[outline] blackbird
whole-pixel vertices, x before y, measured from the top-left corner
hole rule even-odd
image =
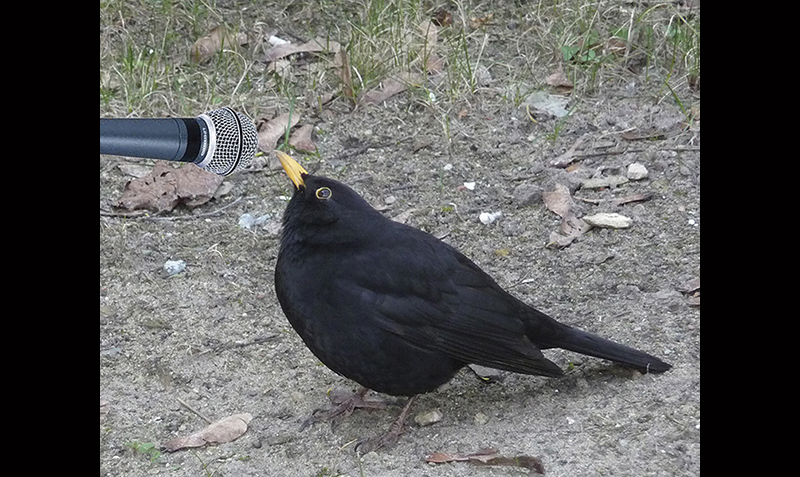
[[[524,374],[558,377],[563,370],[543,356],[542,349],[561,348],[627,365],[643,372],[662,373],[672,366],[648,354],[558,322],[504,291],[490,276],[453,247],[424,232],[386,218],[349,187],[333,179],[310,174],[286,153],[276,152],[284,169],[296,188],[284,213],[280,249],[275,270],[275,289],[284,314],[312,353],[331,370],[360,384],[364,388],[328,412],[313,415],[307,424],[352,412],[355,407],[380,407],[378,402],[363,399],[368,389],[395,396],[410,397],[399,417],[386,434],[362,442],[360,451],[372,450],[394,442],[403,430],[403,422],[416,395],[429,392],[450,380],[464,365],[473,364]]]

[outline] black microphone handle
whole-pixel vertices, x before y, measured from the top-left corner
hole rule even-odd
[[[207,125],[199,118],[100,118],[100,154],[104,154],[185,162],[201,162],[208,150],[210,138]]]

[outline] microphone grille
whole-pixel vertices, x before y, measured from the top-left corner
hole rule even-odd
[[[254,124],[248,117],[227,107],[211,111],[205,114],[211,121],[211,145],[208,156],[199,166],[205,170],[220,175],[227,175],[250,164],[255,155],[258,145],[258,135]]]

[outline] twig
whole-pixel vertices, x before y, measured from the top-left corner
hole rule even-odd
[[[243,197],[238,198],[232,202],[213,211],[192,215],[168,216],[156,216],[146,215],[148,211],[115,212],[100,211],[100,216],[106,216],[141,219],[146,220],[185,220],[207,217],[215,215],[236,204],[245,198],[250,199],[254,197]]]
[[[177,401],[183,406],[192,412],[205,421],[210,424],[213,422],[187,403],[181,399],[182,398],[176,397]]]

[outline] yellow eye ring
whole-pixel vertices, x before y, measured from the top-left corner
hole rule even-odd
[[[321,187],[316,190],[315,194],[318,199],[326,200],[331,198],[332,195],[332,191],[327,187]]]

